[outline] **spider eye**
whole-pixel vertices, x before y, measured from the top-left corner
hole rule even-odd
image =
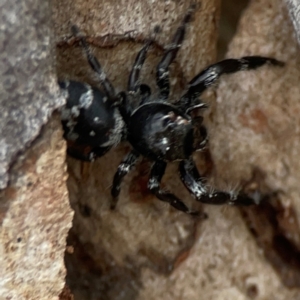
[[[162,127],[164,128],[168,126],[172,121],[169,116],[166,116],[162,118]]]
[[[176,120],[176,114],[172,111],[170,111],[170,112],[162,117],[162,127],[165,128],[167,127]]]

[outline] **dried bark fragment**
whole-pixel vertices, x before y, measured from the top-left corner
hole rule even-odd
[[[42,127],[48,120],[53,111],[65,102],[59,95],[53,66],[54,58],[52,49],[51,12],[49,1],[28,0],[24,1],[12,0],[3,0],[0,5],[1,26],[0,31],[0,105],[1,109],[0,118],[0,189],[6,188],[9,178],[8,169],[18,153],[23,151],[38,135]]]
[[[65,165],[65,144],[62,139],[62,133],[60,129],[60,119],[57,114],[47,125],[42,132],[41,136],[31,145],[30,149],[20,156],[10,171],[11,179],[8,187],[1,191],[0,198],[0,278],[0,291],[1,299],[23,300],[57,299],[64,285],[65,271],[63,257],[66,245],[66,236],[70,227],[73,213],[70,208],[66,183],[67,177]]]

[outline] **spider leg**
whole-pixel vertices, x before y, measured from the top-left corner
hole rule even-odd
[[[132,150],[123,160],[119,165],[117,171],[114,176],[112,189],[111,190],[111,194],[113,198],[111,204],[111,209],[114,209],[117,203],[119,194],[120,192],[120,186],[122,181],[124,177],[128,174],[135,164],[139,156],[139,152],[138,154],[135,150]]]
[[[140,85],[139,80],[140,72],[142,68],[146,58],[147,53],[153,41],[152,39],[149,39],[146,43],[138,53],[135,60],[134,64],[130,73],[129,79],[128,82],[128,91],[130,92],[132,91],[136,93]]]
[[[165,172],[166,167],[167,163],[163,161],[156,161],[152,167],[150,177],[148,184],[148,187],[151,192],[160,200],[168,203],[176,209],[191,215],[199,215],[199,212],[193,211],[192,211],[178,198],[174,195],[166,191],[161,190],[160,187],[161,180]]]
[[[74,36],[78,38],[87,58],[88,61],[91,67],[98,76],[99,81],[109,99],[115,100],[115,90],[113,86],[108,79],[99,62],[95,56],[93,54],[87,42],[85,37],[82,34],[79,29],[76,25],[73,25],[71,29]]]
[[[183,41],[187,25],[190,21],[192,16],[195,9],[195,5],[191,5],[181,24],[177,30],[173,38],[172,43],[165,52],[164,55],[158,65],[156,71],[156,81],[160,91],[160,99],[167,100],[169,96],[170,91],[169,76],[169,68],[170,64],[174,61]]]
[[[201,177],[195,165],[195,164],[191,157],[189,160],[184,160],[180,162],[179,169],[181,179],[184,184],[189,191],[195,196],[197,201],[208,204],[219,205],[225,204],[236,205],[241,205],[245,206],[247,205],[258,204],[256,199],[251,198],[244,194],[234,194],[229,192],[219,191],[214,190],[210,192],[206,185],[203,177]]]
[[[285,64],[273,58],[264,57],[260,56],[248,56],[237,59],[226,59],[217,63],[213,64],[209,66],[193,78],[189,83],[188,89],[186,93],[182,96],[178,104],[181,109],[185,111],[193,105],[196,98],[197,98],[209,87],[215,84],[218,80],[223,74],[229,74],[247,70],[253,70],[262,66],[266,64],[270,64],[276,66],[282,66]]]

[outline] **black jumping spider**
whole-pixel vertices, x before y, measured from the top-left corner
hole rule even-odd
[[[103,88],[103,92],[84,83],[76,82],[61,82],[60,85],[68,94],[66,109],[64,110],[62,120],[68,145],[68,151],[70,155],[83,160],[92,160],[102,155],[121,140],[121,136],[125,133],[126,137],[133,149],[125,158],[119,166],[114,178],[111,193],[114,199],[112,207],[116,205],[122,179],[132,168],[140,155],[154,161],[152,168],[148,185],[149,190],[159,199],[188,214],[197,214],[198,212],[191,211],[181,200],[174,195],[160,188],[160,183],[168,162],[179,161],[179,171],[182,182],[197,201],[210,204],[250,205],[256,202],[245,194],[238,194],[222,191],[212,190],[205,185],[205,180],[199,173],[192,158],[193,152],[204,148],[208,141],[206,130],[202,123],[203,117],[193,117],[192,111],[208,107],[198,98],[202,93],[216,82],[222,74],[234,73],[239,71],[255,69],[267,63],[276,66],[282,66],[282,63],[272,58],[257,56],[251,56],[238,59],[227,59],[209,66],[191,80],[185,92],[176,103],[172,105],[168,103],[170,89],[169,80],[169,66],[174,61],[183,41],[187,25],[190,21],[195,8],[191,6],[175,34],[170,47],[166,50],[156,70],[156,80],[159,91],[158,96],[151,96],[151,91],[148,85],[140,84],[139,79],[140,71],[145,61],[147,52],[153,41],[148,40],[138,54],[135,61],[128,80],[128,91],[117,94],[101,68],[100,64],[92,54],[84,38],[74,26],[73,33],[79,38],[91,67],[96,73]],[[137,99],[139,107],[133,107]]]

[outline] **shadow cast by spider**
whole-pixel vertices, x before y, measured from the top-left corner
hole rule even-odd
[[[208,140],[206,128],[202,124],[203,118],[199,116],[195,117],[193,111],[208,108],[199,98],[204,91],[215,84],[222,74],[228,74],[248,70],[252,70],[267,64],[283,67],[283,63],[275,59],[261,56],[249,56],[238,59],[226,59],[207,67],[192,79],[181,97],[172,106],[168,101],[170,92],[169,73],[169,67],[176,57],[184,39],[187,25],[191,20],[195,9],[193,4],[187,12],[180,26],[176,31],[171,43],[166,49],[156,69],[156,81],[159,93],[153,96],[150,87],[145,84],[140,84],[139,77],[149,49],[154,39],[149,39],[138,53],[129,76],[127,90],[117,94],[97,59],[92,53],[85,38],[76,26],[72,27],[73,34],[79,40],[90,65],[95,72],[102,87],[100,90],[85,83],[72,81],[65,81],[59,82],[61,89],[66,93],[67,103],[62,112],[62,122],[64,129],[64,136],[68,144],[68,153],[75,158],[86,161],[91,161],[103,155],[123,139],[128,140],[133,149],[120,164],[114,177],[111,193],[113,199],[111,205],[112,209],[116,206],[123,178],[132,168],[140,156],[146,157],[154,162],[148,183],[149,190],[160,200],[168,203],[179,210],[192,215],[198,215],[197,211],[190,210],[181,200],[171,193],[159,187],[168,162],[180,161],[179,166],[180,177],[187,190],[200,202],[210,204],[250,205],[257,204],[258,199],[252,198],[245,194],[214,190],[207,186],[204,179],[199,173],[192,158],[192,153],[203,149],[206,145]]]

